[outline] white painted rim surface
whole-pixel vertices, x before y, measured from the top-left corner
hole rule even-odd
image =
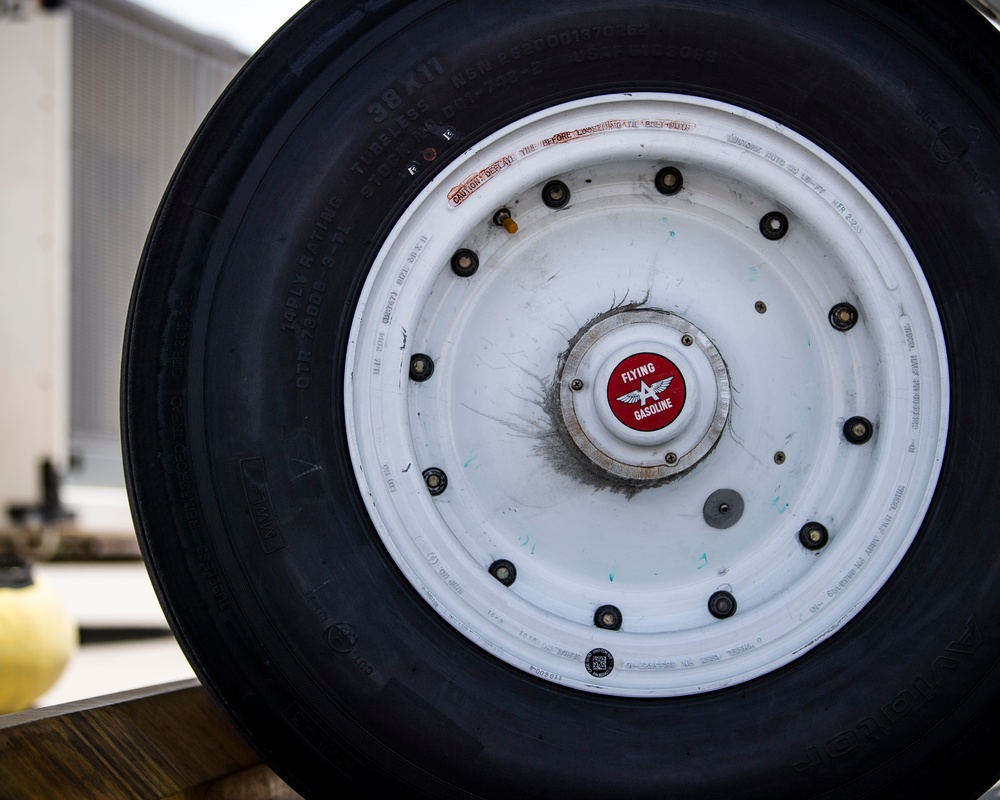
[[[948,419],[948,373],[941,325],[917,261],[886,211],[858,180],[824,151],[773,121],[725,104],[679,95],[636,94],[590,98],[537,113],[493,135],[457,159],[409,207],[378,254],[355,312],[346,365],[346,423],[355,471],[371,518],[390,556],[425,600],[472,642],[527,673],[580,690],[634,697],[686,695],[721,688],[773,671],[825,640],[851,619],[888,579],[917,534],[938,478]],[[575,338],[599,316],[638,308],[672,314],[703,334],[723,360],[731,399],[718,440],[681,469],[631,481],[601,468],[565,431],[560,370]],[[727,529],[712,528],[702,512],[707,498],[719,488],[736,491],[745,503],[741,518]],[[720,390],[699,366],[679,366],[698,373],[691,414],[701,420]],[[844,439],[844,421],[857,415],[874,423],[872,440],[857,446]],[[557,211],[542,203],[541,188],[554,178],[570,187],[571,201]],[[816,552],[802,546],[797,533],[810,521],[827,527],[830,544]],[[684,188],[670,197],[655,190],[653,177],[666,165],[680,169]],[[829,310],[843,301],[859,310],[859,323],[846,333],[831,327]],[[788,235],[772,241],[760,234],[760,218],[773,210],[788,216]],[[458,277],[449,264],[460,247],[476,251],[481,265],[472,277]],[[738,604],[734,616],[717,620],[707,606],[716,591],[730,592]],[[434,360],[434,373],[426,382],[409,379],[410,357],[420,352]],[[594,611],[609,604],[621,611],[620,630],[597,628]],[[681,437],[638,445],[612,435],[605,449],[668,448]],[[488,571],[501,558],[516,566],[516,581],[506,587]],[[422,474],[431,467],[445,472],[448,488],[432,496]],[[668,347],[654,331],[620,347]],[[492,221],[506,207],[520,228],[512,235]]]

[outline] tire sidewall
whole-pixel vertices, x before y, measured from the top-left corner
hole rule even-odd
[[[997,200],[989,180],[1000,172],[996,102],[985,79],[955,55],[964,39],[936,16],[937,40],[921,12],[862,2],[618,3],[612,9],[588,0],[499,8],[480,3],[417,3],[369,16],[367,36],[298,54],[300,75],[267,98],[251,96],[252,64],[212,122],[231,144],[223,153],[195,144],[161,210],[133,310],[126,364],[127,455],[144,547],[162,597],[197,668],[258,747],[304,791],[320,794],[332,769],[386,794],[410,785],[434,796],[612,796],[745,797],[882,796],[890,783],[933,763],[938,778],[979,791],[984,757],[968,731],[987,732],[1000,637],[990,609],[999,578],[988,508],[967,498],[994,496],[997,409],[986,378],[1000,370],[990,298],[1000,296]],[[343,402],[346,337],[368,266],[403,210],[440,169],[479,139],[536,110],[582,97],[624,91],[670,91],[734,103],[781,122],[826,149],[864,182],[899,225],[923,267],[945,330],[951,374],[952,412],[942,479],[917,540],[887,586],[845,629],[789,666],[746,684],[689,698],[645,702],[586,695],[534,679],[473,648],[413,590],[390,561],[366,513],[347,453]],[[258,59],[263,73],[280,48],[318,40],[330,26],[328,7],[316,3]],[[155,386],[142,381],[152,362],[159,365]],[[996,70],[980,61],[978,70],[995,83]]]

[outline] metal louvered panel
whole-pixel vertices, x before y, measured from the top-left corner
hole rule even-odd
[[[75,483],[123,484],[118,431],[118,404],[120,353],[128,302],[135,270],[151,220],[173,170],[202,117],[243,62],[235,51],[226,59],[215,41],[212,52],[198,45],[203,37],[178,35],[182,28],[150,25],[126,3],[91,0],[73,5],[72,48],[72,313],[71,427],[72,447],[81,464]]]

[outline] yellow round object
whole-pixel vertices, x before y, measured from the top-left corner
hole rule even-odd
[[[0,714],[10,713],[30,707],[32,702],[52,686],[60,676],[77,645],[78,632],[55,591],[45,584],[37,582],[23,588],[0,588]]]

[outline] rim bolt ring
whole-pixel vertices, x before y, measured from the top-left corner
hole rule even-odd
[[[829,320],[832,327],[837,330],[842,331],[849,331],[857,324],[859,317],[857,309],[852,305],[848,303],[839,303],[831,308],[829,315]]]
[[[829,533],[826,527],[817,522],[807,522],[800,530],[798,536],[800,542],[804,548],[813,551],[818,551],[825,547],[829,541]]]
[[[570,197],[570,191],[567,185],[561,181],[554,180],[547,183],[542,190],[542,199],[544,204],[548,207],[554,209],[559,209],[565,207],[569,201]]]
[[[621,612],[618,608],[612,605],[604,605],[597,609],[594,616],[594,623],[597,627],[608,630],[620,630],[623,620]]]
[[[708,609],[711,614],[718,619],[724,619],[732,616],[736,613],[737,607],[737,603],[735,597],[729,591],[717,591],[710,596],[708,603]]]
[[[489,569],[489,573],[503,585],[509,587],[515,582],[517,573],[513,563],[504,559],[500,559],[492,563]]]
[[[409,371],[409,376],[412,381],[421,382],[428,380],[433,375],[434,369],[434,362],[427,354],[418,353],[411,356]]]
[[[848,419],[844,424],[843,433],[846,440],[852,444],[859,445],[866,443],[871,439],[874,431],[874,426],[868,419],[859,416]]]
[[[787,234],[789,227],[789,223],[787,217],[782,213],[775,210],[764,215],[760,220],[759,227],[761,234],[766,238],[773,241],[781,239]]]
[[[451,259],[451,267],[454,273],[460,277],[469,277],[476,273],[480,265],[478,256],[474,251],[464,248],[456,251]]]
[[[447,475],[443,471],[438,468],[433,467],[424,470],[422,474],[429,493],[434,497],[443,493],[447,487],[448,483]]]

